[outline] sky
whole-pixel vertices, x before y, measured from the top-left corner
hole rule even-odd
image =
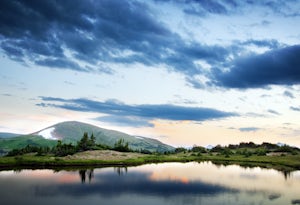
[[[257,143],[267,142],[276,143],[280,142],[300,147],[300,0],[263,0],[259,1],[245,0],[82,0],[54,1],[50,0],[0,0],[0,132],[32,133],[62,121],[81,121],[105,128],[118,130],[131,134],[154,138],[173,146],[212,145],[225,145],[251,141]]]

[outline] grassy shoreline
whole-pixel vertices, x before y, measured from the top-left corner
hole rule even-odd
[[[189,162],[193,161],[197,162],[210,161],[215,164],[226,165],[234,164],[246,167],[255,167],[270,168],[282,171],[289,171],[300,170],[300,155],[272,156],[253,156],[247,157],[240,155],[227,156],[221,155],[212,155],[204,154],[200,156],[196,156],[189,153],[184,153],[165,155],[157,155],[153,154],[149,155],[145,154],[133,155],[126,153],[112,152],[114,153],[107,153],[99,158],[94,157],[84,158],[82,153],[71,157],[38,156],[32,155],[24,155],[12,157],[0,157],[0,170],[4,170],[19,168],[49,168],[78,167],[92,167],[115,166],[135,166],[152,163],[177,162]]]

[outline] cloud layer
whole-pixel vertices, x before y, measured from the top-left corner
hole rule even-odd
[[[39,106],[48,107],[52,107],[61,108],[69,110],[85,112],[94,112],[98,113],[107,114],[108,116],[98,118],[98,120],[112,122],[119,124],[129,123],[132,125],[136,124],[136,126],[151,126],[150,121],[159,119],[161,120],[182,121],[186,120],[193,121],[204,121],[209,120],[220,119],[230,117],[238,116],[238,113],[220,111],[215,109],[198,107],[186,107],[166,104],[156,105],[150,105],[146,104],[140,105],[128,105],[118,101],[113,100],[103,101],[105,102],[91,100],[87,99],[67,99],[47,97],[41,97],[42,103],[36,104]]]
[[[259,130],[260,130],[260,128],[254,127],[243,127],[238,129],[242,132],[255,132]]]
[[[144,4],[133,1],[112,1],[108,0],[100,1],[88,1],[68,0],[63,2],[49,1],[1,1],[0,5],[1,9],[1,48],[12,58],[20,61],[29,60],[38,65],[67,69],[73,69],[77,71],[91,71],[92,69],[80,66],[77,61],[82,61],[88,64],[98,64],[102,61],[127,62],[144,62],[153,63],[158,54],[153,53],[152,45],[161,45],[157,49],[158,52],[168,42],[165,37],[173,35],[150,15],[148,7]],[[67,52],[71,53],[72,60],[67,56]],[[92,67],[98,71],[102,68]],[[126,53],[127,50],[130,54]]]
[[[230,71],[223,72],[218,69],[214,71],[215,84],[220,86],[232,88],[252,88],[263,87],[269,85],[287,85],[300,84],[300,45],[273,50],[260,55],[253,55],[248,57],[236,59],[231,66]]]
[[[140,63],[144,65],[158,67],[162,65],[173,71],[180,73],[185,76],[188,84],[195,88],[202,88],[206,86],[214,86],[239,89],[263,87],[270,85],[289,85],[300,84],[300,45],[285,45],[273,39],[248,39],[244,41],[235,41],[228,45],[208,44],[200,41],[192,40],[187,41],[172,28],[159,19],[157,9],[160,5],[171,4],[181,9],[182,13],[189,16],[198,16],[198,18],[206,18],[210,15],[228,16],[245,12],[245,8],[250,6],[261,7],[267,11],[285,17],[292,17],[299,16],[298,4],[293,1],[261,1],[257,2],[251,1],[244,2],[238,1],[170,1],[142,1],[129,0],[125,1],[111,0],[94,1],[90,0],[82,1],[78,0],[54,1],[34,1],[2,0],[0,4],[0,47],[5,54],[13,60],[56,69],[66,69],[83,72],[93,72],[111,74],[115,73],[110,68],[110,64],[117,64],[123,67],[133,64]],[[258,48],[267,48],[266,52],[262,54],[247,52],[247,46],[254,46]],[[208,71],[198,64],[198,60],[208,64],[212,69]],[[264,21],[263,25],[269,25],[270,21]],[[241,53],[248,53],[242,56]],[[203,77],[207,81],[202,81]]]

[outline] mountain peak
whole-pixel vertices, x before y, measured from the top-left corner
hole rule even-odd
[[[86,123],[78,121],[62,121],[64,122],[60,122],[53,125],[50,127],[54,127],[60,125],[86,125],[93,126],[93,125]]]
[[[161,152],[173,150],[174,148],[168,145],[162,143],[158,140],[144,137],[139,137],[126,134],[118,131],[105,129],[86,123],[75,121],[67,121],[58,123],[46,128],[32,134],[35,135],[41,136],[45,139],[50,140],[61,140],[65,143],[69,143],[76,144],[82,137],[86,131],[89,135],[93,134],[96,138],[96,142],[100,144],[104,144],[109,146],[113,146],[118,140],[123,139],[130,144],[128,146],[134,150],[138,150],[143,149],[156,152]]]

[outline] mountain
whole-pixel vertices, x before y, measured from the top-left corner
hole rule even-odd
[[[62,140],[63,143],[69,143],[76,144],[82,137],[85,131],[89,134],[89,136],[93,133],[96,139],[96,143],[104,144],[106,145],[113,146],[119,139],[123,139],[129,143],[129,147],[134,150],[138,150],[142,149],[152,151],[162,152],[169,151],[173,150],[174,148],[168,145],[164,144],[157,140],[149,138],[129,135],[124,133],[112,130],[104,129],[99,127],[84,123],[73,121],[69,121],[56,124],[29,135],[25,135],[11,138],[0,139],[0,150],[7,151],[16,148],[21,148],[26,146],[27,144],[41,146],[55,146],[58,140]]]
[[[57,143],[57,141],[45,139],[43,137],[35,135],[22,135],[20,136],[8,138],[0,138],[0,155],[9,151],[13,149],[18,149],[26,147],[27,145],[38,146],[47,146],[52,147],[56,145]]]
[[[0,132],[0,138],[9,138],[19,136],[22,134],[10,133],[4,132]]]

